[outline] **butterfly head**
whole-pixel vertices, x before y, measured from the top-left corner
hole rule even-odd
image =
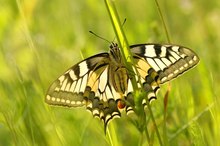
[[[121,63],[121,57],[120,48],[119,48],[117,43],[112,42],[110,46],[110,57],[112,61],[115,61],[119,63],[120,61]]]

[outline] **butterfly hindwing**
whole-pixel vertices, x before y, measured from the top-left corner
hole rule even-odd
[[[159,75],[158,74],[152,66],[147,62],[145,58],[135,54],[133,57],[134,59],[134,64],[136,68],[138,73],[137,73],[140,77],[140,81],[143,87],[142,91],[147,93],[147,97],[150,103],[153,99],[156,99],[156,93],[158,92],[159,88],[159,83],[157,81]],[[147,101],[143,101],[143,104],[147,103],[145,102]]]

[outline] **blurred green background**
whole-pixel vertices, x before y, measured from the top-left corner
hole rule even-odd
[[[59,107],[52,107],[44,103],[44,98],[48,87],[57,77],[70,67],[85,58],[104,51],[108,51],[108,43],[90,34],[90,30],[111,41],[116,38],[103,0],[96,1],[92,0],[71,1],[55,0],[51,1],[41,0],[0,0],[0,145],[4,146],[11,145],[37,145],[41,146],[80,145],[88,146],[107,145],[127,145],[132,146],[148,144],[145,135],[140,133],[131,121],[132,117],[123,115],[121,119],[116,119],[111,122],[109,127],[112,132],[111,139],[103,133],[103,123],[97,119],[92,118],[91,114],[83,108],[70,109]],[[220,146],[220,111],[219,106],[220,84],[220,8],[220,1],[208,1],[202,0],[198,1],[184,0],[158,0],[166,23],[168,28],[172,43],[190,47],[198,54],[201,60],[198,66],[172,82],[172,88],[169,96],[166,125],[167,145],[175,145],[186,146],[190,145],[207,146]],[[117,0],[116,4],[121,20],[128,19],[123,27],[130,45],[149,42],[153,43],[167,43],[165,32],[154,0],[138,0],[134,1],[122,0]],[[164,120],[163,98],[168,85],[162,85],[157,100],[152,103],[152,107],[161,137],[166,137],[163,128]],[[148,124],[149,133],[154,145],[158,145],[158,140],[151,120]]]

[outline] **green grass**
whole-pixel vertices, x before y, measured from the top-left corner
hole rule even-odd
[[[14,1],[0,0],[0,110],[0,145],[82,145],[112,145],[116,146],[129,145],[148,145],[146,133],[140,133],[134,122],[135,115],[127,115],[123,114],[122,118],[113,120],[109,125],[110,134],[105,136],[103,130],[103,123],[97,119],[92,118],[91,114],[83,108],[70,109],[59,107],[52,107],[44,103],[44,97],[49,86],[55,79],[67,69],[84,58],[88,57],[100,52],[108,51],[108,43],[90,34],[90,30],[111,41],[115,38],[114,32],[104,1],[95,2],[91,0],[83,1],[74,1],[68,0],[64,2],[56,0],[50,1],[35,1],[21,0]],[[171,82],[171,90],[168,97],[166,118],[164,122],[164,105],[163,100],[169,85],[162,85],[157,100],[153,102],[151,106],[157,126],[164,145],[171,145],[220,146],[220,111],[219,107],[220,83],[220,52],[220,25],[220,1],[198,1],[194,2],[185,0],[180,1],[172,0],[168,2],[161,0],[159,2],[170,37],[171,43],[190,47],[198,54],[201,60],[199,65],[177,79]],[[144,42],[167,43],[167,36],[154,0],[145,0],[129,1],[121,0],[115,2],[121,21],[128,19],[123,27],[129,44],[146,43]],[[148,135],[153,145],[160,145],[152,121],[149,117],[149,113],[146,109]]]

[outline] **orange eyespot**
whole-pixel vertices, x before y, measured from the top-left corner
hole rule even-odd
[[[117,106],[119,109],[123,109],[126,105],[124,101],[120,100],[117,102]]]

